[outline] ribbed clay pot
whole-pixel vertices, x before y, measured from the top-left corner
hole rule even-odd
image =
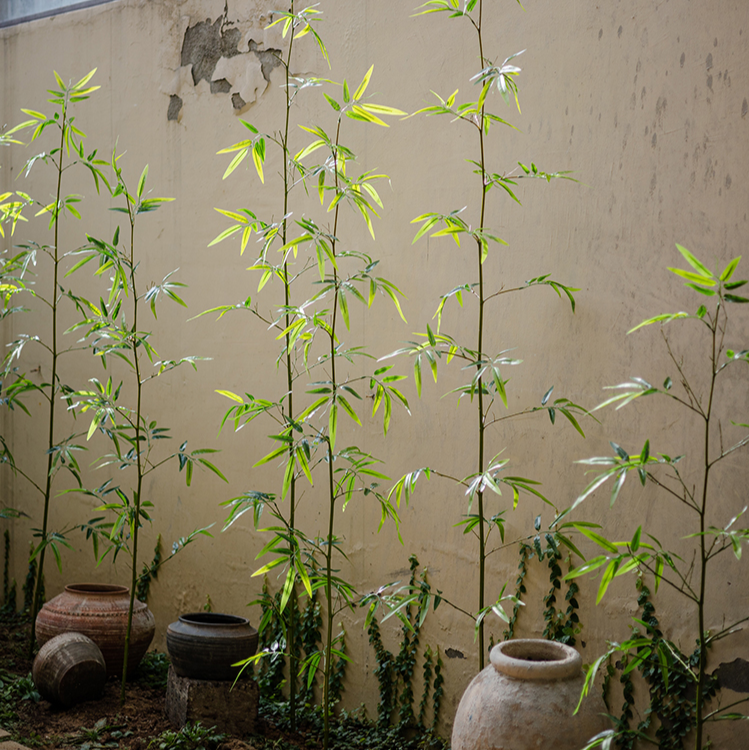
[[[216,613],[200,612],[181,615],[178,621],[168,625],[166,637],[167,647],[175,672],[180,676],[198,680],[234,681],[240,672],[240,668],[231,666],[256,654],[258,639],[258,633],[245,617]],[[245,669],[241,675],[249,677],[251,672]]]
[[[578,715],[573,715],[584,681],[581,656],[574,648],[552,641],[532,639],[518,639],[500,643],[492,649],[490,656],[491,663],[475,677],[462,696],[455,718],[452,737],[452,750],[537,750],[548,748],[556,750],[578,750],[586,744],[588,739],[610,726],[608,720],[601,715],[606,709],[600,697],[591,694],[584,700]]]
[[[67,585],[63,592],[42,607],[36,619],[36,637],[40,646],[54,636],[67,632],[76,632],[84,634],[98,646],[105,660],[108,676],[122,674],[129,605],[129,588],[120,585],[83,583]],[[127,669],[129,675],[137,667],[149,647],[155,633],[155,619],[146,604],[135,599]]]
[[[80,633],[69,632],[60,634],[49,640],[41,647],[33,663],[32,676],[35,686],[44,699],[67,708],[84,701],[100,698],[107,678],[105,661],[100,649],[91,639]]]

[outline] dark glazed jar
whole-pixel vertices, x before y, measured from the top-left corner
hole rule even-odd
[[[40,646],[57,635],[68,632],[80,633],[91,639],[100,649],[106,663],[108,676],[122,674],[129,605],[129,588],[120,585],[83,583],[67,585],[63,592],[42,607],[36,619],[36,637]],[[135,599],[127,667],[129,675],[137,667],[149,647],[155,633],[155,619],[146,604]]]
[[[231,666],[256,654],[258,639],[258,633],[245,617],[216,613],[200,612],[181,615],[178,621],[167,626],[167,647],[175,672],[182,677],[201,680],[234,681],[240,673],[240,668]],[[243,670],[242,676],[251,676],[250,670]]]
[[[39,651],[33,663],[32,676],[34,683],[42,697],[54,704],[69,708],[83,701],[101,698],[107,677],[106,665],[100,649],[91,639],[79,633],[69,632],[56,636],[45,643]]]

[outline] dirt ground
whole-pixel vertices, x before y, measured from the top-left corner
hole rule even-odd
[[[83,703],[69,709],[58,708],[45,701],[20,700],[15,708],[19,720],[8,728],[12,737],[41,750],[88,745],[91,750],[101,748],[128,748],[132,750],[145,750],[152,739],[166,730],[174,729],[165,716],[165,689],[149,686],[145,677],[141,676],[129,682],[124,705],[119,704],[120,684],[117,679],[110,679],[106,684],[103,696],[99,700]],[[0,667],[15,674],[25,676],[31,672],[32,662],[27,656],[25,647],[30,626],[16,622],[0,622]],[[223,743],[220,750],[250,750],[253,746],[233,737]],[[275,734],[273,727],[262,727],[270,734]]]

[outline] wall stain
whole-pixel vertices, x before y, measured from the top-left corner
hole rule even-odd
[[[741,117],[744,118],[749,112],[749,103],[747,99],[748,98],[744,98],[742,104],[741,113]]]
[[[447,648],[445,651],[445,655],[449,658],[465,659],[464,655],[461,651],[451,648]]]

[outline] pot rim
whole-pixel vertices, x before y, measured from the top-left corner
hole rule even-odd
[[[497,644],[491,651],[490,658],[493,667],[500,673],[512,678],[526,680],[562,680],[571,679],[580,675],[582,667],[582,658],[574,648],[558,642],[541,639],[513,639]]]
[[[181,615],[178,616],[179,621],[187,625],[197,625],[203,627],[219,627],[224,628],[228,627],[233,628],[249,626],[249,619],[240,616],[222,613],[204,612],[194,612]]]
[[[90,583],[77,583],[75,584],[69,584],[64,587],[65,592],[76,594],[83,594],[101,596],[112,596],[126,594],[130,593],[128,587],[116,584]]]

